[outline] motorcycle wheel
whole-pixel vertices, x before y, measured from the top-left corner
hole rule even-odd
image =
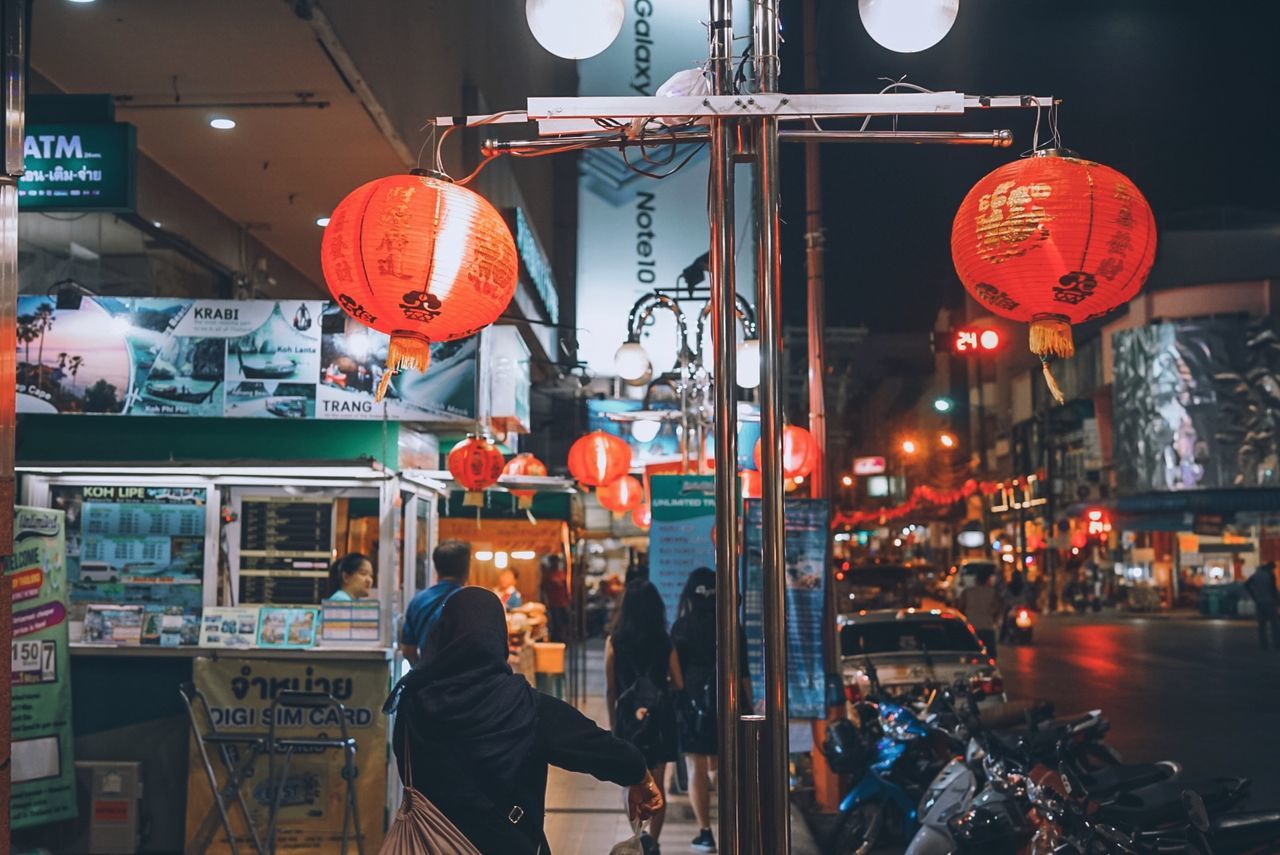
[[[882,801],[873,801],[857,805],[847,813],[843,814],[829,837],[825,848],[828,855],[869,855],[875,848],[884,829],[886,809]]]

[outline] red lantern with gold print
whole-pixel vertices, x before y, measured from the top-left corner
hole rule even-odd
[[[504,460],[501,451],[489,439],[469,435],[453,447],[447,457],[447,466],[455,481],[467,490],[463,504],[470,506],[479,506],[483,504],[483,491],[495,484],[503,473]]]
[[[575,479],[585,486],[598,487],[612,482],[626,475],[630,471],[632,454],[629,444],[619,437],[604,431],[598,430],[579,438],[573,443],[568,454],[568,468]]]
[[[630,475],[624,476],[597,488],[597,497],[602,507],[616,514],[623,514],[631,511],[642,505],[645,499],[643,487],[638,479]]]
[[[783,475],[785,479],[808,476],[818,465],[818,456],[817,445],[809,431],[798,426],[786,425],[783,432],[783,448],[782,461]],[[753,458],[756,469],[761,470],[762,439],[757,441],[753,451]]]
[[[968,193],[954,218],[951,242],[954,266],[967,292],[993,314],[1030,324],[1030,348],[1045,364],[1045,376],[1056,399],[1063,398],[1046,365],[1050,356],[1069,357],[1075,354],[1070,325],[1103,316],[1137,295],[1151,268],[1156,248],[1156,225],[1148,202],[1129,179],[1115,170],[1062,150],[1047,150],[1000,167],[981,179]]]
[[[549,473],[544,463],[531,453],[522,453],[516,455],[509,460],[503,470],[503,475],[545,477]],[[531,490],[519,490],[511,489],[510,493],[518,498],[518,507],[526,509],[530,507],[537,491]]]
[[[342,309],[356,321],[391,336],[385,374],[376,391],[380,401],[394,373],[406,367],[425,370],[430,360],[430,344],[467,337],[494,322],[506,309],[514,293],[518,274],[518,259],[513,238],[503,218],[489,202],[471,190],[418,171],[371,181],[354,190],[333,210],[324,234],[321,251],[322,270],[329,290]]]

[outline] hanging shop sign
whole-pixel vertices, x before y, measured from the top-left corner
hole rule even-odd
[[[385,802],[387,781],[387,718],[380,709],[388,690],[387,665],[379,661],[324,660],[271,660],[200,657],[194,662],[194,683],[206,696],[215,726],[224,733],[264,732],[270,724],[273,701],[282,690],[326,692],[344,705],[347,730],[357,742],[355,787],[358,806],[379,806]],[[341,751],[295,752],[290,761],[279,812],[276,852],[337,852],[341,848],[344,808],[347,792]],[[331,708],[283,708],[276,724],[279,737],[338,736],[341,724]],[[187,793],[187,834],[190,838],[214,805],[201,759],[193,741],[189,750]],[[266,829],[272,791],[266,756],[260,756],[243,792],[255,827]],[[370,819],[373,810],[361,817],[365,852],[376,852],[381,844],[382,822]],[[239,810],[229,812],[240,852],[254,846]],[[225,830],[220,826],[208,853],[230,853]]]
[[[520,280],[529,284],[542,302],[548,320],[554,324],[559,323],[559,296],[551,264],[528,220],[521,208],[507,208],[502,211],[514,236],[518,255]]]
[[[24,173],[18,184],[20,211],[133,211],[136,199],[136,134],[134,126],[124,123],[28,124],[24,141]]]
[[[489,395],[488,417],[493,429],[502,433],[528,433],[531,428],[531,365],[530,352],[516,326],[493,326],[482,334],[486,339],[482,347],[490,380],[487,386]]]
[[[655,475],[649,478],[651,521],[649,563],[650,580],[657,588],[666,606],[668,626],[674,623],[681,593],[690,573],[698,567],[716,568],[713,533],[716,513],[713,476],[681,475]]]
[[[474,418],[477,338],[432,344],[432,366],[425,372],[404,372],[392,378],[386,400],[376,403],[374,393],[382,377],[390,338],[350,320],[334,303],[318,301],[219,301],[155,298],[121,299],[105,297],[84,298],[78,309],[58,309],[47,297],[27,296],[18,298],[17,410],[24,413],[101,414],[293,419],[464,421]]]
[[[785,527],[787,660],[789,712],[795,718],[818,718],[824,716],[824,691],[823,624],[825,587],[830,563],[829,509],[826,500],[786,499],[784,505]],[[747,655],[753,687],[753,698],[764,699],[762,505],[757,499],[745,502],[744,543],[744,626],[747,642]]]
[[[14,830],[74,818],[77,812],[72,734],[65,556],[65,515],[60,511],[23,507],[15,509],[15,544],[7,581],[12,587],[11,703],[12,725],[10,822]]]
[[[878,475],[886,472],[886,461],[884,457],[861,457],[854,460],[853,474],[857,476],[863,476]]]
[[[591,148],[582,154],[579,192],[578,263],[576,309],[578,328],[592,332],[580,338],[578,353],[596,375],[615,376],[614,354],[627,335],[627,309],[641,296],[656,289],[681,289],[682,299],[688,292],[679,278],[683,270],[709,250],[710,238],[707,211],[708,154],[697,145],[667,146],[661,142],[663,131],[651,130],[655,145],[645,153]],[[669,77],[697,65],[706,54],[705,30],[696,23],[705,12],[692,3],[642,1],[627,4],[620,36],[602,53],[577,63],[580,96],[652,96]],[[678,350],[675,324],[666,319],[641,333],[659,372],[673,364]],[[742,241],[737,250],[737,290],[754,302],[754,253],[748,241]],[[751,222],[751,165],[737,166],[736,222],[741,226]],[[734,6],[738,21],[748,17],[747,2],[736,0]],[[681,168],[659,182],[641,173],[663,175]]]

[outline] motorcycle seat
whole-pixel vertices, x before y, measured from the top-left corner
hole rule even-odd
[[[1221,811],[1240,801],[1247,794],[1248,780],[1239,778],[1221,778],[1199,781],[1169,780],[1117,793],[1113,796],[1099,802],[1097,814],[1100,821],[1124,829],[1150,829],[1164,824],[1184,822],[1187,817],[1181,794],[1187,790],[1193,790],[1201,796],[1210,812]]]
[[[1172,776],[1172,770],[1167,766],[1150,763],[1120,764],[1078,774],[1076,778],[1090,797],[1096,800],[1112,796],[1122,791],[1135,789],[1169,780]]]

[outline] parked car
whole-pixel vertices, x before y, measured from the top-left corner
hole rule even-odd
[[[952,567],[947,577],[940,586],[944,599],[954,605],[958,603],[961,593],[967,588],[977,584],[978,573],[985,570],[998,578],[999,568],[995,562],[986,560],[970,559],[963,559]]]
[[[863,564],[837,573],[836,582],[837,613],[843,613],[867,610],[919,608],[922,604],[923,588],[917,568],[899,564]]]
[[[962,679],[983,682],[985,694],[1003,699],[1002,675],[963,615],[951,609],[920,610],[916,609],[894,610],[890,609],[845,614],[838,617],[842,674],[847,701],[856,702],[868,696],[872,690],[868,662],[874,670],[882,691],[890,695],[920,692],[927,683],[946,685]]]

